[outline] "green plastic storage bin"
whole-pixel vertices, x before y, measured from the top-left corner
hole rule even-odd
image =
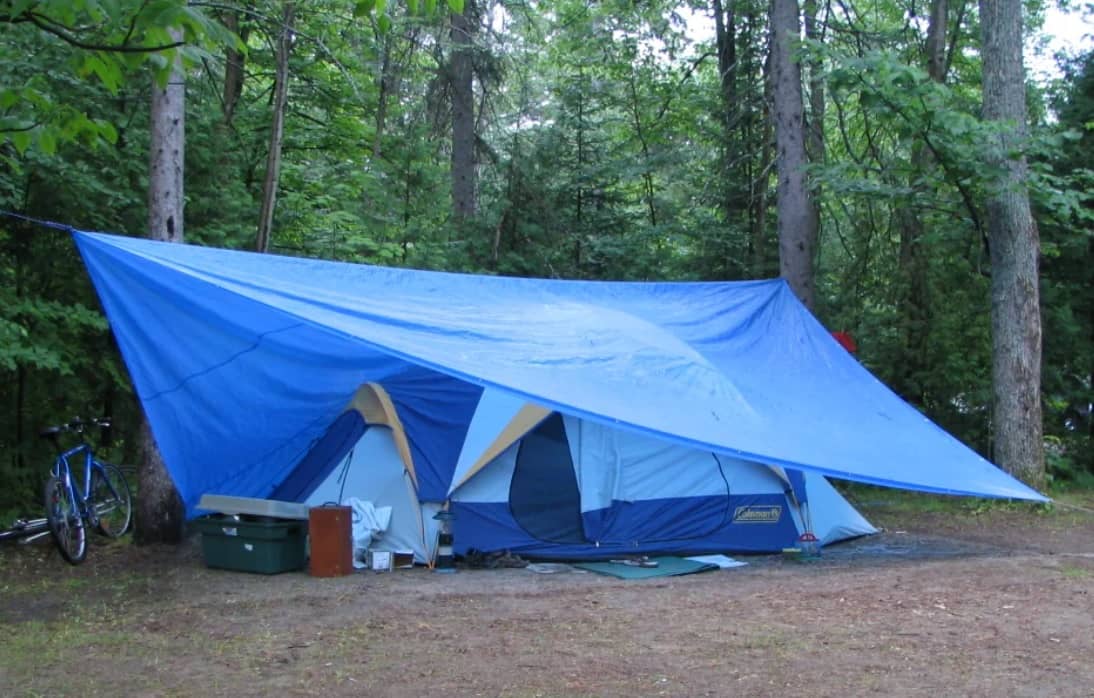
[[[306,543],[307,521],[248,517],[237,518],[221,515],[213,515],[195,519],[191,525],[201,533],[203,558],[208,567],[264,574],[274,574],[304,568],[306,561]]]

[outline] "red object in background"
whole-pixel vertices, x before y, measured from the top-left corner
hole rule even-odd
[[[309,508],[309,525],[308,530],[310,546],[309,572],[312,577],[334,577],[347,575],[353,572],[352,529],[352,509],[348,506],[321,506]]]
[[[852,336],[848,332],[840,330],[832,333],[833,337],[849,352],[853,354],[857,352],[857,345]]]

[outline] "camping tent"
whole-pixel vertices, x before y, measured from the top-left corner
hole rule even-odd
[[[459,532],[457,552],[467,548],[502,549],[543,557],[599,557],[629,553],[673,553],[715,551],[776,551],[793,544],[806,530],[815,533],[824,544],[876,531],[822,476],[758,463],[704,449],[699,449],[546,409],[489,389],[483,393],[464,442],[449,493]]]
[[[808,529],[824,544],[876,531],[822,476],[765,465],[678,445],[549,410],[487,388],[479,396],[444,498],[455,515],[456,552],[505,550],[540,557],[582,558],[623,554],[712,551],[774,551],[792,544]],[[439,502],[422,501],[406,433],[396,413],[384,414],[384,388],[367,384],[359,389],[351,404],[274,492],[272,498],[318,505],[355,498],[394,510],[390,527],[373,542],[373,550],[412,551],[419,563],[432,559],[437,530],[433,515],[442,509]]]
[[[561,416],[570,449],[583,449],[595,426],[681,448],[780,470],[786,483],[825,476],[922,491],[1036,500],[1045,499],[955,440],[882,385],[817,322],[782,281],[682,283],[579,282],[445,274],[240,252],[89,233],[73,233],[106,312],[169,471],[191,516],[202,493],[266,497],[304,476],[305,457],[344,413],[362,384],[377,386],[372,413],[383,416],[421,502],[450,503],[455,510],[485,509],[466,473],[499,469],[502,455],[463,457],[463,450],[491,439],[471,429],[486,392]],[[609,494],[579,491],[582,524],[591,523]],[[587,457],[571,453],[578,483]],[[625,513],[613,504],[606,516]]]

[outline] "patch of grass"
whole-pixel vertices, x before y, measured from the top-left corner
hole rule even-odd
[[[69,577],[57,581],[55,589],[63,593],[70,593],[77,594],[84,590],[88,590],[91,586],[91,580],[85,578]]]
[[[104,680],[103,667],[120,667],[131,662],[144,666],[157,663],[166,646],[167,638],[142,632],[137,626],[132,611],[126,606],[110,602],[109,596],[96,596],[94,590],[73,594],[57,594],[56,590],[73,586],[72,581],[79,581],[78,588],[92,587],[94,580],[57,579],[51,581],[54,595],[66,597],[63,607],[50,609],[43,607],[37,610],[43,617],[30,617],[0,624],[0,667],[0,695],[61,695],[70,693],[84,682],[95,686]],[[149,688],[153,694],[162,695],[161,676],[151,673],[126,677],[127,690]],[[113,676],[112,670],[106,669],[106,682]],[[85,677],[82,667],[89,672]]]
[[[1094,576],[1094,571],[1088,568],[1070,565],[1063,565],[1060,570],[1064,577],[1072,579],[1083,579]]]
[[[933,494],[886,488],[856,483],[838,482],[838,488],[856,507],[865,512],[874,511],[901,514],[943,514],[977,516],[998,512],[1031,513],[1048,517],[1069,517],[1076,513],[1094,514],[1094,490],[1071,488],[1073,489],[1052,491],[1053,502],[1043,503]]]
[[[1035,511],[1051,528],[1058,529],[1073,527],[1081,527],[1094,523],[1094,492],[1083,490],[1070,490],[1072,491],[1054,493],[1052,502],[1037,507]]]
[[[841,483],[838,489],[858,508],[864,510],[882,510],[895,513],[922,513],[967,514],[995,505],[992,500],[925,493],[852,483]]]
[[[40,621],[29,621],[17,625],[13,624],[0,624],[0,633],[6,638],[3,648],[2,659],[4,664],[10,671],[17,672],[21,666],[25,666],[33,662],[47,662],[53,659],[45,650],[52,647],[53,638],[49,629],[50,624]]]
[[[20,598],[35,598],[52,597],[61,601],[60,605],[72,608],[89,608],[100,604],[125,605],[134,594],[147,587],[149,578],[146,574],[135,572],[114,572],[105,577],[76,576],[66,567],[59,572],[44,567],[38,574],[16,575],[0,578],[0,600],[6,599],[11,602]]]
[[[108,657],[116,650],[129,644],[132,638],[126,633],[116,630],[109,630],[71,618],[64,618],[53,622],[30,621],[14,625],[0,625],[0,633],[6,638],[1,656],[6,670],[14,676],[33,676],[41,672],[41,667],[46,665],[61,666],[77,666],[81,657],[102,654]]]
[[[0,593],[15,595],[42,595],[52,592],[58,588],[60,580],[56,578],[44,575],[23,577],[7,578],[0,582]]]
[[[1094,511],[1094,489],[1070,488],[1065,489],[1054,489],[1049,493],[1055,502],[1061,505],[1065,508],[1072,507],[1077,507],[1087,509]]]

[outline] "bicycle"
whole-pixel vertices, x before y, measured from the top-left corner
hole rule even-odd
[[[16,519],[9,527],[0,531],[0,543],[7,541],[17,541],[23,543],[29,543],[38,538],[49,534],[48,523],[45,518],[29,519],[20,517]]]
[[[86,430],[92,426],[109,427],[109,419],[96,418],[86,422],[78,418],[66,424],[45,428],[39,435],[52,441],[57,448],[59,454],[53,465],[44,492],[48,528],[64,559],[74,565],[83,562],[87,554],[87,527],[93,527],[108,538],[119,538],[128,530],[132,516],[132,502],[130,490],[124,475],[118,466],[97,459],[91,446],[84,437]],[[80,444],[67,450],[60,446],[59,435],[66,432],[79,434]],[[71,461],[82,456],[83,463],[82,479],[74,476]]]

